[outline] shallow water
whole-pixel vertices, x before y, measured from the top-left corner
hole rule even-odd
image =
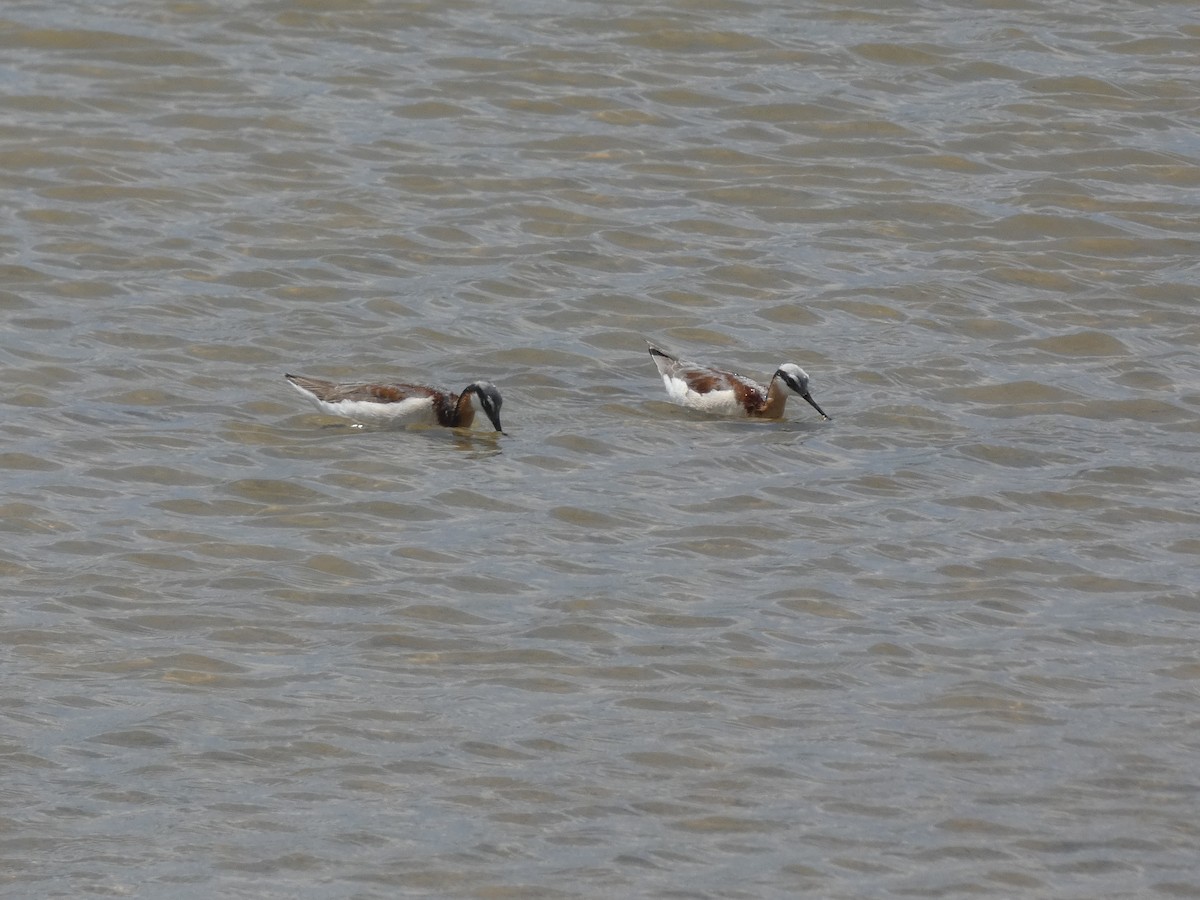
[[[1200,896],[1197,794],[1200,316],[1195,290],[1200,211],[1199,20],[1187,4],[1040,2],[979,8],[941,3],[475,3],[8,3],[0,15],[3,376],[3,791],[0,883],[15,896],[329,897]],[[341,379],[426,379],[456,389],[482,376],[501,386],[507,435],[352,427],[307,408],[281,378],[283,370]],[[668,404],[642,338],[764,378],[783,360],[804,365],[828,424],[796,398],[778,424],[709,420]]]

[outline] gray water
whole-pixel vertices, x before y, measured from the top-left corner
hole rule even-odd
[[[11,897],[1200,897],[1200,572],[1200,302],[1196,299],[1200,181],[1200,16],[1188,2],[706,2],[63,2],[0,7],[0,371],[3,375],[0,886]],[[282,380],[284,370],[331,378],[499,384],[508,434],[357,428],[309,408]],[[765,379],[781,361],[803,365],[829,423],[796,398],[780,423],[711,420],[668,403],[642,338]]]

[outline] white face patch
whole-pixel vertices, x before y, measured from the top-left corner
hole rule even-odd
[[[803,390],[808,390],[809,377],[805,371],[795,364],[789,363],[779,365],[779,371],[788,375]],[[794,390],[793,386],[787,385],[790,389]]]

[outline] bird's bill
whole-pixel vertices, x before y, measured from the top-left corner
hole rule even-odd
[[[808,392],[801,395],[825,420],[831,421],[831,419],[812,397]]]

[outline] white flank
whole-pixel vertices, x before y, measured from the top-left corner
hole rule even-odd
[[[663,381],[670,399],[680,405],[710,414],[732,416],[745,416],[745,410],[739,402],[734,390],[721,390],[704,393],[698,393],[690,389],[685,380],[663,374]]]
[[[410,398],[397,402],[350,401],[346,400],[336,402],[316,401],[318,406],[324,411],[336,415],[354,419],[358,421],[385,421],[433,424],[437,423],[432,398]]]
[[[331,415],[350,418],[362,422],[402,422],[414,424],[438,424],[432,399],[427,397],[415,397],[392,403],[344,400],[336,402],[328,402],[318,398],[308,390],[293,382],[288,381],[292,387],[312,402],[321,410]]]

